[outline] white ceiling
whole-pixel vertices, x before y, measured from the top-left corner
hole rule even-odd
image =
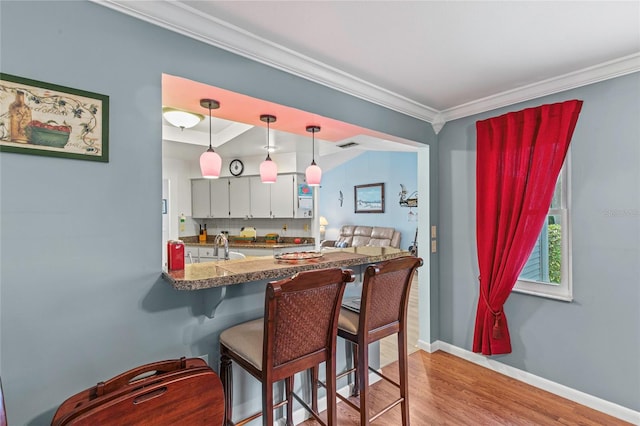
[[[630,73],[640,71],[640,1],[266,1],[152,1],[94,0],[98,3],[219,47],[432,123],[437,133],[446,121]]]
[[[99,3],[192,37],[431,122],[436,123],[549,93],[640,70],[640,1],[274,1],[151,1],[97,0]]]

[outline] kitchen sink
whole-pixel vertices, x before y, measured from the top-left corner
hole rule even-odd
[[[221,248],[221,257],[220,258],[212,257],[202,257],[197,261],[194,263],[201,263],[218,262],[222,262],[225,260],[222,256],[223,256],[223,252]],[[229,251],[229,259],[227,260],[232,260],[243,259],[247,257],[242,253],[233,251]]]
[[[229,254],[229,260],[239,259],[243,259],[247,257],[242,253],[238,252],[230,251]]]

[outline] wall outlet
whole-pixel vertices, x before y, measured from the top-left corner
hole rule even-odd
[[[287,230],[287,224],[283,224],[282,229],[282,231],[286,232]]]

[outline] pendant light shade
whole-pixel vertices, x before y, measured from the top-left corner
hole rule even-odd
[[[221,169],[222,161],[221,157],[213,150],[212,143],[212,119],[211,110],[219,108],[220,105],[218,101],[211,99],[201,99],[200,102],[201,106],[209,109],[209,149],[200,156],[200,163],[201,173],[204,178],[215,179],[219,178]]]
[[[260,164],[260,174],[262,183],[275,183],[277,178],[277,164],[271,159],[269,154],[270,144],[270,123],[276,122],[276,117],[272,115],[261,115],[260,120],[267,123],[267,156],[265,160]]]
[[[307,185],[312,186],[319,186],[321,182],[322,172],[321,168],[315,164],[315,133],[320,131],[321,128],[318,126],[307,126],[306,129],[307,131],[312,133],[312,161],[311,165],[307,167],[305,174],[306,181]]]
[[[200,163],[201,173],[204,178],[216,179],[219,178],[221,169],[222,161],[221,156],[212,149],[209,149],[200,156]]]

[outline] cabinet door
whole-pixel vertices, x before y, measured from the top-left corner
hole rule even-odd
[[[273,184],[271,184],[271,203],[270,201],[272,217],[279,218],[292,218],[294,215],[294,200],[295,194],[294,179],[294,175],[284,175],[278,176],[277,181]]]
[[[250,182],[251,216],[253,218],[271,218],[271,186],[276,184],[263,184],[259,176],[253,176],[249,178]]]
[[[229,203],[230,217],[235,218],[249,218],[251,213],[250,208],[250,187],[249,178],[229,178]]]
[[[210,208],[212,217],[217,218],[229,218],[229,180],[225,178],[210,180]]]
[[[205,179],[195,179],[191,181],[192,218],[205,218],[210,217],[211,213],[210,208],[210,191],[209,180]]]

